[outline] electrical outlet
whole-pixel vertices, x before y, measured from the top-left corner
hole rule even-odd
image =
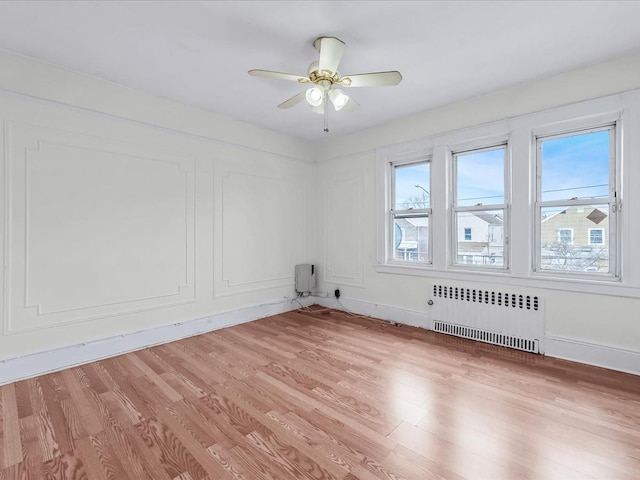
[[[340,290],[339,289],[335,289],[334,294],[335,298],[338,299],[340,298],[341,294]]]

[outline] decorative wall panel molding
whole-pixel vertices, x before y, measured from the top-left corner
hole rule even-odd
[[[7,314],[4,323],[4,333],[9,334],[195,301],[195,160],[144,146],[26,123],[5,122],[5,178],[6,198],[5,229],[7,240],[5,247]]]
[[[278,287],[293,286],[295,265],[304,261],[306,239],[305,192],[304,183],[299,176],[284,175],[276,177],[271,175],[219,168],[214,173],[214,287],[215,297],[219,297]]]
[[[325,261],[324,278],[326,282],[342,285],[363,286],[364,253],[362,248],[363,242],[363,216],[365,196],[364,191],[364,177],[361,171],[343,171],[327,175],[324,188],[325,218]]]

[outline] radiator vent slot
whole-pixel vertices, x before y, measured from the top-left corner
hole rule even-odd
[[[438,285],[434,285],[433,290],[434,297],[438,297],[476,303],[481,303],[507,307],[517,308],[537,311],[540,307],[540,300],[538,296],[534,296],[518,294],[498,292],[485,290],[460,287],[455,287]]]
[[[539,353],[539,341],[535,339],[525,339],[503,334],[487,331],[465,326],[452,324],[440,321],[433,321],[433,330],[437,332],[459,337],[471,339],[483,342],[529,352],[535,353]]]
[[[433,294],[432,329],[438,332],[530,352],[539,353],[543,352],[542,340],[544,336],[544,299],[535,295],[520,294],[476,288],[455,287],[444,285],[433,285]]]

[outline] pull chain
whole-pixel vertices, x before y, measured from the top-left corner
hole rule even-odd
[[[329,132],[328,121],[328,113],[329,109],[328,100],[328,93],[325,89],[323,102],[324,110],[324,132],[327,133]]]

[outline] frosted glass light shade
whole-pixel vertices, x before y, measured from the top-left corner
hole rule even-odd
[[[332,89],[329,93],[329,97],[336,110],[337,111],[345,106],[349,100],[349,96],[346,95],[342,90],[338,89]]]
[[[310,106],[318,106],[322,104],[323,100],[323,90],[318,87],[312,87],[307,90],[305,94],[306,99]]]

